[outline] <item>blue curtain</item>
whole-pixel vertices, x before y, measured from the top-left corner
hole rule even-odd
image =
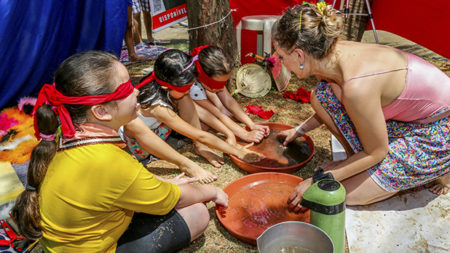
[[[36,96],[40,88],[43,84],[52,82],[53,75],[60,63],[70,55],[89,50],[100,50],[107,51],[119,56],[126,26],[128,0],[0,0],[0,108],[15,105],[20,98],[26,96]]]

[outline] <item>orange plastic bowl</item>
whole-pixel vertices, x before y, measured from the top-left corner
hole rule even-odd
[[[305,160],[301,161],[296,164],[294,164],[287,166],[273,166],[263,165],[256,163],[255,164],[246,162],[233,155],[230,155],[231,160],[235,165],[241,169],[250,173],[267,172],[275,172],[292,173],[298,170],[311,160],[314,154],[315,150],[314,142],[312,140],[307,134],[303,136],[298,138],[307,144],[309,148],[309,155]],[[285,124],[273,122],[266,123],[261,123],[261,125],[266,125],[272,130],[280,130],[280,131],[289,129],[293,128],[293,126]],[[256,145],[249,148],[249,149],[257,151],[258,145],[262,144],[256,144]]]
[[[295,188],[303,179],[293,175],[283,173],[267,172],[248,175],[238,179],[232,182],[223,189],[229,195],[229,207],[224,210],[216,206],[216,215],[221,223],[233,236],[242,241],[256,246],[256,240],[265,230],[273,225],[286,221],[295,221],[310,222],[310,211],[300,214],[291,213],[287,209],[287,202],[288,198]]]

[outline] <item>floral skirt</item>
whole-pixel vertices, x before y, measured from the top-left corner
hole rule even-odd
[[[378,185],[387,191],[394,192],[411,188],[425,184],[449,172],[450,168],[450,117],[445,117],[439,120],[425,124],[421,124],[391,120],[386,121],[389,143],[389,151],[385,159],[368,170],[371,177]],[[324,108],[329,114],[355,153],[362,152],[363,148],[353,124],[343,106],[334,94],[329,84],[325,82],[321,82],[317,85],[315,93],[318,99]],[[435,114],[435,115],[446,112],[449,108],[447,108]]]
[[[151,154],[144,150],[135,139],[130,138],[124,135],[126,144],[128,148],[131,153],[137,160],[142,161],[150,157],[152,155]],[[166,124],[162,123],[156,128],[152,131],[163,140],[166,140],[172,131]]]

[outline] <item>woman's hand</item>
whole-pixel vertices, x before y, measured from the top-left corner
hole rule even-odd
[[[293,212],[296,213],[301,213],[307,210],[306,209],[300,205],[302,197],[304,193],[312,184],[312,178],[309,178],[305,180],[298,184],[294,191],[290,196],[287,203],[288,205],[288,209]]]
[[[299,137],[299,133],[297,132],[295,128],[290,129],[286,130],[280,132],[277,136],[277,138],[281,139],[285,138],[284,139],[283,145],[285,146],[294,140],[298,137]]]

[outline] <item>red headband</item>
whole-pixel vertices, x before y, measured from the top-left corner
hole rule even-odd
[[[35,106],[33,110],[35,135],[38,140],[41,139],[40,133],[37,126],[36,113],[37,109],[44,104],[49,104],[55,107],[53,110],[59,117],[61,123],[63,136],[72,137],[76,133],[69,113],[63,104],[91,105],[95,105],[114,100],[124,99],[133,93],[134,88],[129,79],[128,81],[119,85],[113,93],[109,94],[72,97],[63,95],[56,89],[54,85],[46,84],[41,88]]]
[[[217,81],[207,75],[202,68],[200,63],[198,59],[195,63],[197,68],[198,74],[199,74],[198,78],[202,84],[206,85],[209,88],[215,90],[222,89],[225,87],[226,81]],[[191,56],[194,56],[199,54],[204,48],[209,47],[209,45],[204,45],[206,46],[201,46],[193,49]]]
[[[175,86],[163,81],[156,77],[155,72],[154,72],[146,78],[134,88],[140,89],[143,86],[149,83],[154,80],[160,85],[176,91],[182,93],[184,93],[190,89],[193,83],[188,84],[184,86]]]

